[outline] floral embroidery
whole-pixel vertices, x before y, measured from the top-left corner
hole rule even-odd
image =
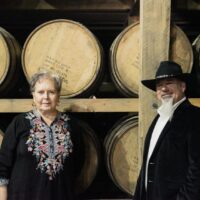
[[[37,168],[49,175],[49,179],[52,180],[59,171],[63,169],[63,165],[65,158],[69,156],[73,149],[73,145],[71,140],[71,136],[69,131],[68,122],[69,119],[67,115],[59,113],[56,121],[54,121],[50,127],[46,125],[36,111],[27,113],[26,118],[30,120],[32,128],[31,128],[29,137],[26,143],[28,146],[28,151],[32,153],[36,158],[38,162]]]
[[[9,181],[9,179],[4,178],[0,178],[0,186],[3,186],[8,185]]]

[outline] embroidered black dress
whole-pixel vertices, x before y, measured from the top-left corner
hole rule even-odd
[[[71,126],[71,121],[67,115],[63,113],[59,113],[53,123],[49,126],[45,123],[36,111],[32,111],[26,113],[20,114],[14,118],[5,133],[0,152],[0,185],[7,185],[8,189],[8,200],[74,200],[74,173],[73,169],[74,159],[73,161],[75,146],[75,140]]]

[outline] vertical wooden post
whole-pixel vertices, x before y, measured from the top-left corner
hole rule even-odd
[[[170,29],[171,0],[140,0],[140,42],[141,46],[140,53],[141,63],[140,76],[141,80],[146,79],[150,79],[155,77],[155,73],[158,65],[161,60],[167,60],[169,53]],[[157,103],[155,96],[155,92],[151,91],[140,84],[139,89],[139,99],[140,97],[139,106],[139,158],[138,163],[140,167],[142,160],[143,145],[145,137],[150,124],[154,117],[156,112],[155,106]]]

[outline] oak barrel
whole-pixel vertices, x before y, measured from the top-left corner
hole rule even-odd
[[[93,181],[96,176],[99,166],[101,153],[100,152],[100,144],[98,139],[94,131],[89,125],[89,124],[81,120],[77,120],[77,124],[79,127],[80,133],[83,139],[83,143],[81,151],[81,152],[78,156],[77,160],[79,160],[77,166],[80,170],[81,169],[77,179],[76,189],[76,193],[79,194],[84,192],[91,185]],[[82,153],[83,155],[83,159],[81,157]],[[83,160],[83,162],[79,161]],[[81,148],[81,147],[77,147],[80,148]]]
[[[103,50],[98,40],[91,31],[82,24],[71,20],[63,19],[59,19],[46,22],[35,28],[30,34],[26,40],[22,52],[22,64],[25,76],[29,82],[31,76],[36,72],[41,71],[49,71],[58,73],[63,79],[63,85],[61,93],[61,96],[67,97],[71,97],[89,95],[95,90],[96,90],[102,79],[103,55]]]
[[[137,97],[139,88],[139,79],[140,57],[139,53],[140,49],[140,40],[139,42],[140,36],[139,34],[140,26],[138,22],[130,25],[123,30],[115,39],[112,44],[110,48],[110,71],[111,77],[114,83],[118,89],[124,96],[131,97]],[[170,36],[170,40],[169,59],[175,61],[180,64],[183,68],[183,72],[191,72],[192,67],[193,63],[193,56],[192,47],[190,42],[184,32],[176,25],[172,25]]]
[[[12,96],[14,90],[14,93],[17,92],[16,87],[20,79],[20,74],[22,73],[21,64],[21,49],[20,45],[13,35],[6,30],[4,28],[0,27],[0,50],[1,48],[0,55],[0,82],[0,97],[3,97]]]
[[[105,152],[106,158],[105,156],[107,170],[109,175],[117,187],[128,194],[132,195],[135,189],[137,179],[138,175],[138,144],[138,117],[133,115],[129,116],[126,116],[120,119],[111,129],[106,137],[104,141]]]

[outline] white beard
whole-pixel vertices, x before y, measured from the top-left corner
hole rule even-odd
[[[166,117],[170,117],[173,112],[173,98],[171,97],[167,98],[163,98],[161,101],[162,103],[161,105],[158,109],[158,112],[161,116]]]

